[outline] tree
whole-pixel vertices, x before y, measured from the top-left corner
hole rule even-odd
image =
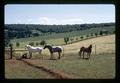
[[[18,42],[16,42],[16,47],[19,47],[20,45],[20,43]]]
[[[36,42],[36,46],[40,45],[38,44],[40,43]]]
[[[71,42],[73,41],[72,37],[71,40],[70,38]]]
[[[38,33],[34,33],[32,34],[34,37],[38,37],[40,35]]]
[[[91,36],[93,36],[93,33],[91,33]]]
[[[108,35],[109,32],[106,30],[105,32],[104,30],[104,34]]]
[[[10,40],[9,38],[5,38],[5,45],[7,48],[8,44],[9,46]]]
[[[45,45],[46,43],[45,39],[44,41],[43,39],[40,43],[40,45]]]
[[[69,42],[69,37],[64,37],[64,41],[67,45],[68,40]]]
[[[11,47],[13,47],[13,44],[11,43],[8,45]]]
[[[79,38],[83,39],[85,37],[82,36]]]
[[[101,35],[103,35],[103,31],[101,30],[99,33],[99,35],[103,36]]]
[[[77,40],[78,40],[77,36],[76,39]]]
[[[30,42],[29,45],[34,46],[34,42]]]
[[[96,38],[98,35],[98,33],[95,33]]]
[[[89,36],[90,35],[86,35],[87,39]]]

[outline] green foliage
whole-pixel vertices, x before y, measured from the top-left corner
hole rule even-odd
[[[11,47],[13,47],[13,44],[11,43],[8,45]]]
[[[38,44],[40,43],[36,42],[36,46],[40,45]]]
[[[39,33],[33,33],[32,35],[35,37],[39,36]]]
[[[16,42],[16,47],[19,47],[20,45],[20,43],[18,42]]]
[[[9,37],[8,39],[7,37],[5,40],[5,46],[7,47],[9,45],[10,41]]]
[[[90,35],[86,35],[87,39],[89,36]]]
[[[34,46],[34,42],[29,42],[29,45]]]
[[[67,32],[80,31],[94,28],[98,28],[103,27],[101,28],[107,27],[111,27],[115,26],[115,23],[101,23],[99,24],[82,24],[66,25],[36,25],[26,24],[28,25],[24,24],[5,24],[5,30],[6,32],[4,33],[8,35],[5,35],[11,39],[18,38],[24,38],[33,37],[52,35],[54,33],[63,33]]]
[[[82,36],[79,38],[83,39],[85,37]]]
[[[98,33],[95,33],[96,38],[98,35]]]
[[[71,41],[71,42],[75,39],[70,38],[72,39],[70,39]]]
[[[103,31],[101,30],[99,33],[99,35],[103,35]]]
[[[77,36],[76,39],[77,40],[78,40]]]
[[[93,33],[91,33],[91,36],[93,36]]]
[[[44,41],[43,39],[40,43],[40,45],[45,45],[46,43],[45,39]]]
[[[69,42],[69,37],[64,37],[64,41],[67,45],[68,40]]]

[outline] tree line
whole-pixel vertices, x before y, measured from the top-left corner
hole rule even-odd
[[[98,24],[82,24],[66,25],[39,25],[35,24],[37,25],[33,24],[5,24],[5,31],[4,29],[5,34],[5,38],[8,37],[9,39],[18,38],[22,38],[33,37],[42,36],[46,34],[47,33],[49,35],[53,33],[62,33],[66,32],[77,31],[84,30],[92,28],[97,28],[102,27],[115,26],[115,23],[100,23]]]
[[[4,28],[5,38],[5,45],[6,47],[9,43],[11,39],[18,38],[24,38],[31,37],[42,36],[46,34],[49,35],[53,33],[62,33],[66,32],[77,31],[84,30],[92,28],[107,27],[109,28],[109,26],[115,26],[115,23],[101,23],[97,24],[82,24],[66,25],[41,25],[25,24],[5,24],[5,30]],[[65,43],[68,44],[66,43],[70,40],[72,41],[74,39],[69,39],[69,37],[65,37],[64,40]],[[100,35],[101,34],[105,33],[106,34],[109,32],[107,31],[100,31]],[[96,35],[99,33],[94,33]],[[93,33],[91,34],[92,36],[93,34]],[[88,34],[87,36],[89,36]],[[82,37],[81,38],[82,40]]]

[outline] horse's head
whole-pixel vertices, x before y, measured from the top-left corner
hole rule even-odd
[[[92,48],[92,44],[88,47],[91,48]]]
[[[29,45],[25,45],[25,49],[28,48],[32,47]]]
[[[45,45],[43,49],[47,48],[47,45]]]
[[[43,49],[51,47],[51,46],[52,45],[46,44]]]

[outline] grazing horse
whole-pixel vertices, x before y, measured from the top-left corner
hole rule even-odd
[[[51,53],[51,58],[49,59],[53,59],[53,53],[58,52],[59,57],[57,58],[60,59],[61,55],[61,54],[63,51],[63,47],[59,46],[53,46],[46,44],[48,45],[45,45],[43,49],[48,48],[50,53]]]
[[[83,54],[83,60],[84,58],[84,53],[87,53],[87,59],[89,59],[92,51],[92,45],[90,45],[90,46],[86,48],[87,47],[81,47],[79,53],[80,58],[81,58]],[[82,55],[81,56],[81,54],[82,54]]]
[[[43,49],[42,47],[34,47],[30,45],[26,45],[25,47],[27,48],[29,52],[30,58],[32,58],[32,53],[35,52],[39,52],[40,56]],[[43,56],[42,57],[43,59]]]

